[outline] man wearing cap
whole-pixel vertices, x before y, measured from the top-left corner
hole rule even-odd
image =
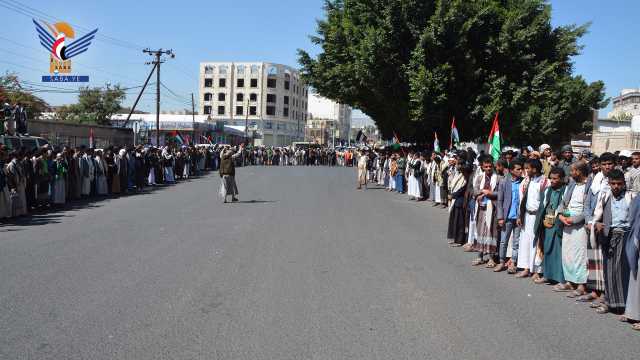
[[[549,161],[548,162],[548,158],[551,154],[552,150],[551,151],[551,146],[547,144],[543,144],[539,147],[540,159],[541,160],[543,167],[543,174],[547,177],[548,177],[552,167],[553,167]]]
[[[558,164],[558,167],[562,168],[565,172],[565,178],[564,180],[566,184],[570,179],[569,175],[571,166],[575,161],[572,148],[570,145],[564,145],[561,149],[561,159]]]

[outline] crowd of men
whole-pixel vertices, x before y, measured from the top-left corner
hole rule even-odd
[[[17,135],[27,134],[27,128],[28,118],[26,109],[22,104],[18,103],[13,104],[5,103],[2,107],[0,113],[0,134]]]
[[[372,180],[390,191],[406,194],[413,201],[431,201],[433,205],[447,209],[449,217],[447,237],[449,245],[476,254],[472,266],[483,266],[497,273],[505,272],[518,278],[529,279],[535,284],[546,284],[575,301],[587,303],[599,314],[616,313],[622,322],[630,323],[634,330],[640,330],[640,280],[638,274],[640,247],[640,197],[636,196],[640,190],[640,152],[623,151],[595,156],[588,151],[575,155],[570,146],[565,146],[555,153],[549,145],[542,144],[536,152],[531,146],[518,151],[506,151],[497,159],[483,153],[477,154],[471,149],[441,153],[406,150],[365,151],[358,155],[358,188]]]
[[[77,148],[65,147],[57,149],[48,145],[39,149],[10,149],[0,144],[0,219],[23,216],[35,211],[40,211],[63,206],[69,202],[82,199],[124,195],[141,192],[150,187],[161,185],[170,185],[188,178],[201,175],[204,170],[218,170],[222,147],[168,146],[160,148],[139,146],[135,147],[111,147],[104,149],[93,149],[82,146]]]
[[[245,149],[244,152],[245,164],[263,166],[354,166],[356,152],[355,148],[346,148],[342,149],[338,148],[318,147],[296,147],[292,146],[284,147],[277,147],[259,146]]]
[[[48,145],[39,149],[10,149],[0,144],[0,219],[23,216],[32,212],[58,207],[79,199],[124,195],[143,191],[147,188],[165,184],[171,185],[209,170],[218,171],[227,151],[234,166],[252,165],[277,166],[353,166],[355,153],[353,149],[336,150],[327,148],[259,147],[232,147],[225,145],[151,147],[147,146],[111,147],[104,149],[95,149],[82,146],[74,148],[68,147],[55,148]],[[221,190],[226,203],[226,195],[232,196],[232,201],[237,201],[237,188],[230,176],[233,168],[226,166],[222,175],[224,183]]]

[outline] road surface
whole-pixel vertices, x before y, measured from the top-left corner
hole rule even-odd
[[[469,266],[473,256],[446,246],[446,213],[425,203],[408,202],[407,197],[379,190],[355,191],[355,169],[321,167],[255,167],[237,169],[241,203],[224,205],[217,196],[219,178],[214,174],[147,194],[82,204],[69,209],[0,225],[0,359],[315,359],[585,359],[633,359],[639,354],[638,335],[610,315],[601,315],[543,286]]]

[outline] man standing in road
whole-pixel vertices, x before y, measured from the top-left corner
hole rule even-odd
[[[232,202],[237,202],[238,189],[235,180],[235,161],[242,155],[244,148],[244,144],[241,144],[238,152],[235,152],[232,148],[226,149],[221,152],[220,170],[219,171],[221,179],[221,185],[220,194],[223,198],[225,203],[227,203],[227,196],[232,196]]]
[[[366,190],[367,187],[367,165],[369,161],[368,150],[365,149],[359,156],[357,165],[358,167],[358,190],[362,189],[363,184]]]

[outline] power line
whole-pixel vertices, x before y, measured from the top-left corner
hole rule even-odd
[[[118,77],[124,79],[131,80],[136,82],[140,79],[135,79],[119,74],[115,73],[93,66],[86,65],[74,59],[75,64],[80,66],[110,75],[111,76]],[[19,56],[22,58],[31,59],[38,62],[42,62],[42,60],[14,52],[10,50],[4,48],[0,48],[0,50]],[[0,36],[0,40],[4,40],[25,48],[38,51],[41,49],[24,45],[11,40],[4,37]]]
[[[44,12],[14,0],[0,0],[0,6],[30,18],[43,18],[52,21],[62,21],[61,19],[50,15]],[[99,32],[95,37],[97,41],[99,41],[124,48],[138,51],[144,47],[133,43],[129,41],[123,40],[103,34]],[[85,27],[69,23],[73,26],[88,33],[92,30]]]

